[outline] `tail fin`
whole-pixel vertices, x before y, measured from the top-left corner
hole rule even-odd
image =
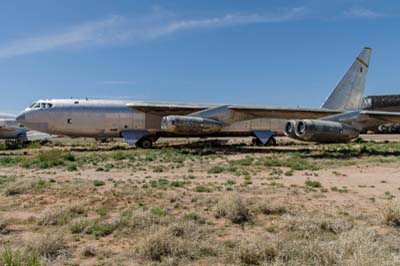
[[[365,83],[368,70],[371,53],[371,48],[365,47],[361,52],[355,60],[349,69],[332,92],[321,106],[321,108],[333,109],[356,110],[361,108],[361,106],[364,94]]]

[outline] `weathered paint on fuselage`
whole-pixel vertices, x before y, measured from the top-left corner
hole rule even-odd
[[[144,113],[131,110],[126,106],[126,102],[122,101],[94,100],[51,100],[52,107],[39,109],[27,109],[24,114],[24,123],[27,127],[44,132],[75,137],[119,137],[122,130],[133,130],[142,129],[146,126]]]
[[[51,108],[43,108],[37,109],[31,108],[27,108],[19,118],[28,127],[35,130],[52,134],[74,137],[110,138],[121,137],[121,132],[125,131],[140,130],[147,130],[150,134],[162,137],[176,137],[180,135],[167,134],[161,130],[161,122],[162,116],[159,116],[138,111],[128,107],[126,101],[110,100],[62,99],[60,100],[51,100],[43,101],[51,104]],[[252,136],[252,130],[264,129],[265,130],[274,130],[282,132],[285,120],[269,119],[254,119],[252,120],[236,122],[224,127],[221,131],[209,136]],[[209,135],[195,135],[206,137]]]

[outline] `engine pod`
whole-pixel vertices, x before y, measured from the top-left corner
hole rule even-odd
[[[223,128],[223,123],[217,120],[200,117],[190,116],[167,116],[162,119],[161,124],[161,129],[167,132],[178,134],[195,134],[214,133],[218,132]]]
[[[338,122],[319,120],[301,120],[296,123],[295,131],[296,137],[302,140],[307,141],[326,142],[324,143],[335,142],[346,142],[359,136],[359,130],[358,130],[350,125]]]
[[[286,123],[284,131],[285,136],[289,137],[293,139],[298,139],[298,137],[296,135],[295,130],[297,125],[297,121],[293,120],[291,120]]]

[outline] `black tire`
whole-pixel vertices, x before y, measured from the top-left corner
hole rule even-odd
[[[273,137],[271,137],[267,142],[265,145],[266,146],[276,146],[277,144],[277,142],[275,138]]]
[[[253,138],[252,143],[253,146],[264,146],[264,144],[257,138]]]
[[[138,143],[138,147],[145,149],[149,149],[153,148],[153,141],[150,139],[148,138],[147,138],[140,140]]]

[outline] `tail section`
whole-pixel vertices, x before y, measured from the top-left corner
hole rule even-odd
[[[371,54],[371,48],[364,48],[335,88],[329,96],[321,106],[321,108],[333,109],[350,110],[356,110],[361,108],[361,106],[364,94],[365,85]]]

